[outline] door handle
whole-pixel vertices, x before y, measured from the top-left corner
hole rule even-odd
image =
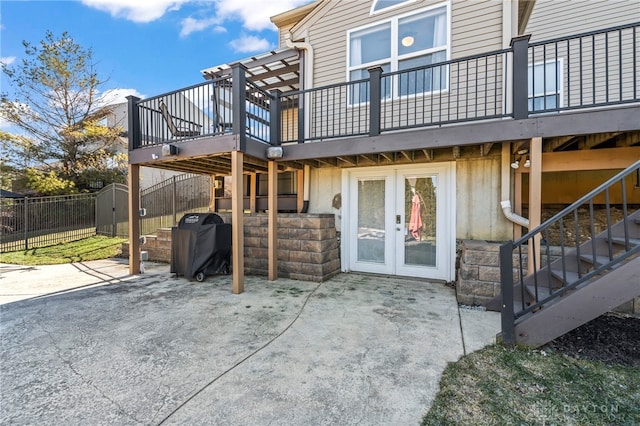
[[[396,215],[396,224],[399,224],[397,225],[401,224],[401,215]]]

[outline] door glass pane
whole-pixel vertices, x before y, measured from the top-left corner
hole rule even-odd
[[[358,261],[366,261],[380,263],[385,263],[385,179],[358,179],[358,216],[357,253]]]
[[[405,265],[436,266],[436,231],[437,227],[436,202],[437,176],[425,177],[407,177],[405,179],[405,225],[404,248]]]

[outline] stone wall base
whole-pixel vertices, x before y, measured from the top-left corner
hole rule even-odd
[[[329,279],[340,272],[340,262],[338,248],[338,241],[333,214],[314,214],[280,213],[278,217],[277,225],[278,259],[278,277],[309,281],[319,282]],[[244,215],[244,239],[245,275],[268,275],[268,214],[256,213]],[[169,263],[171,259],[171,229],[158,229],[156,236],[147,236],[147,242],[140,248],[148,252],[149,260]],[[220,214],[224,221],[231,224],[231,214]],[[128,256],[128,242],[123,247],[123,255]]]
[[[501,291],[500,283],[499,250],[500,244],[473,240],[463,240],[456,287],[458,302],[463,304],[474,305],[484,305],[492,299],[500,295]],[[615,309],[614,311],[623,313],[640,314],[640,296]],[[560,249],[556,247],[550,247],[551,261],[558,259],[560,255]],[[514,268],[519,268],[519,256],[514,256],[513,261]],[[518,270],[514,269],[514,280],[518,277]],[[525,256],[523,267],[527,268]],[[526,246],[523,253],[526,257]]]

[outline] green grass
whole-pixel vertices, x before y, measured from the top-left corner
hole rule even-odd
[[[25,250],[4,253],[0,254],[0,262],[7,263],[25,265],[37,265],[58,264],[103,259],[114,257],[120,254],[122,243],[127,240],[124,238],[113,238],[102,236],[93,236],[93,237],[71,242],[62,243],[50,246]]]
[[[494,345],[464,357],[447,367],[440,382],[440,389],[430,410],[423,420],[423,425],[470,425],[636,425],[640,424],[640,369],[572,358],[565,355],[550,353],[538,350],[512,349]]]

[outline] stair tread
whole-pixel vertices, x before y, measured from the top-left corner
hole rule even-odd
[[[606,264],[610,262],[612,260],[608,257],[610,256],[602,255],[596,255],[595,258],[595,262],[594,264],[594,259],[592,254],[583,254],[580,256],[582,260],[591,264],[598,267]]]
[[[625,238],[616,236],[617,237],[611,237],[611,242],[615,244],[621,245],[625,245]],[[634,245],[640,245],[640,238],[629,238],[629,244]]]
[[[542,285],[538,285],[537,287],[538,293],[538,301],[544,300],[545,299],[552,294],[552,290],[551,292],[548,287]],[[536,294],[535,285],[526,285],[525,287],[527,291],[534,299]]]
[[[580,277],[578,273],[577,272],[569,271],[565,271],[566,280],[566,284],[571,284],[577,281]],[[551,271],[552,275],[561,281],[565,280],[564,279],[562,270],[552,269]]]

